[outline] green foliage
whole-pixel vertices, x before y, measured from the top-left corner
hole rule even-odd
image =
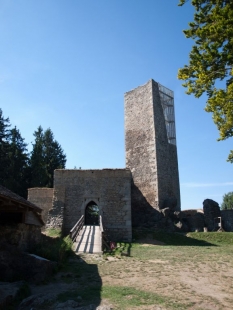
[[[16,127],[9,129],[10,125],[9,118],[4,119],[2,111],[0,108],[0,184],[8,188],[14,192],[26,198],[27,194],[27,190],[29,182],[28,157],[27,148],[27,144],[25,144],[23,139],[19,131]]]
[[[229,209],[233,209],[233,192],[230,192],[226,194],[223,197],[223,201],[221,205],[221,209],[224,210]]]
[[[228,160],[226,160],[232,163],[233,163],[233,150],[231,150],[229,156],[228,155]]]
[[[44,166],[44,157],[43,152],[44,154],[43,145],[43,130],[41,126],[39,126],[37,130],[37,131],[34,132],[35,141],[34,142],[30,160],[31,178],[31,182],[30,186],[33,187],[43,187],[46,181],[46,172]]]
[[[122,256],[130,256],[130,250],[132,246],[132,244],[127,242],[119,242],[116,244],[116,248],[111,250],[110,249],[106,249],[104,255],[105,257],[110,256],[114,256],[120,258]]]
[[[9,148],[10,130],[9,132],[10,123],[9,118],[4,118],[2,110],[0,108],[0,184],[2,184],[3,185],[5,180],[8,178],[8,172],[9,158],[8,153],[9,155]]]
[[[187,88],[186,94],[193,94],[198,98],[205,92],[208,97],[207,104],[205,110],[213,113],[213,120],[219,131],[220,136],[218,140],[222,140],[233,136],[233,44],[233,1],[213,0],[192,0],[192,4],[195,8],[194,21],[189,23],[190,28],[184,31],[186,38],[191,38],[195,40],[195,44],[192,49],[189,56],[189,64],[180,69],[178,73],[178,78],[186,82],[182,85]],[[232,152],[227,161],[233,162]],[[180,7],[188,1],[180,0]]]
[[[59,237],[55,237],[44,236],[41,243],[31,250],[33,253],[49,260],[58,262],[60,264],[64,263],[69,256],[73,253],[72,248],[73,243],[69,236],[63,237],[65,238]]]
[[[10,130],[9,153],[8,152],[9,160],[9,164],[7,168],[8,172],[8,177],[5,181],[4,186],[10,189],[14,192],[26,198],[27,196],[27,189],[29,186],[29,172],[27,146],[18,129],[16,127]]]
[[[88,208],[88,213],[93,216],[98,216],[99,214],[99,207],[96,205],[90,205]]]
[[[35,140],[31,154],[28,154],[27,145],[21,135],[19,130],[15,127],[10,129],[11,126],[9,118],[4,118],[2,110],[0,108],[0,184],[4,186],[23,197],[27,199],[27,189],[30,187],[53,187],[53,174],[55,169],[65,168],[66,156],[58,142],[54,139],[54,135],[49,127],[45,132],[40,125],[34,133]]]
[[[65,168],[66,156],[58,142],[54,140],[54,136],[50,128],[49,128],[44,132],[40,125],[35,133],[34,131],[35,141],[33,145],[33,149],[31,155],[31,173],[32,177],[31,182],[31,187],[53,187],[53,174],[55,169],[60,169]]]
[[[60,237],[62,236],[62,232],[61,229],[57,228],[50,228],[45,231],[46,236],[53,237]]]

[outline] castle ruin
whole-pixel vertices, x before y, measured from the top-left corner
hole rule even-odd
[[[160,210],[168,207],[175,211],[180,211],[180,193],[175,128],[174,99],[173,92],[153,80],[149,80],[146,84],[130,91],[125,94],[125,133],[126,169],[79,170],[59,169],[54,171],[54,189],[41,189],[35,188],[29,189],[28,200],[47,210],[51,205],[47,218],[47,227],[61,227],[66,235],[81,216],[85,214],[86,208],[91,204],[97,205],[103,220],[104,227],[108,230],[111,240],[131,241],[132,235],[132,226],[152,226],[161,216]]]

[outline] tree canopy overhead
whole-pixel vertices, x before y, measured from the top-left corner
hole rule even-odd
[[[186,38],[191,38],[196,41],[189,55],[189,64],[180,69],[178,73],[178,78],[185,81],[183,86],[187,88],[186,94],[193,94],[198,98],[205,92],[208,98],[205,110],[213,113],[213,120],[219,131],[220,136],[218,140],[223,140],[233,136],[233,0],[192,0],[191,2],[195,9],[194,21],[189,23],[190,28],[184,31]],[[233,162],[233,152],[232,150],[227,161]],[[181,6],[188,2],[187,0],[180,0],[179,6]]]

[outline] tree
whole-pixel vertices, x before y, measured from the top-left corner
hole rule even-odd
[[[27,145],[21,135],[18,129],[16,127],[10,130],[9,151],[8,155],[9,157],[9,164],[7,168],[8,172],[8,176],[5,180],[4,185],[5,186],[14,192],[25,198],[27,197],[27,190],[29,183],[28,166],[28,162]]]
[[[0,184],[6,187],[16,193],[26,198],[27,194],[28,180],[28,163],[27,144],[25,144],[23,139],[19,131],[16,127],[10,130],[10,123],[9,118],[4,118],[2,110],[0,108]]]
[[[186,82],[182,85],[187,88],[186,94],[193,94],[198,98],[205,92],[208,98],[205,110],[213,113],[212,117],[214,122],[217,126],[220,136],[218,140],[223,140],[233,136],[233,0],[192,0],[192,4],[195,8],[194,21],[189,23],[190,28],[184,31],[186,38],[191,38],[195,40],[195,45],[193,46],[189,56],[189,64],[180,69],[178,73],[178,78]],[[233,163],[233,150],[227,160]],[[188,1],[184,0],[180,0],[179,6],[183,5]]]
[[[33,145],[33,149],[31,154],[31,158],[30,162],[32,179],[31,177],[31,187],[53,187],[53,174],[55,169],[61,169],[65,168],[66,156],[58,142],[54,140],[54,136],[50,128],[49,128],[44,132],[40,125],[34,133],[35,138],[35,142]]]
[[[52,132],[50,128],[48,128],[44,133],[44,154],[46,173],[46,177],[47,175],[46,182],[46,186],[49,187],[53,187],[53,178],[54,170],[56,169],[60,169],[65,168],[66,158],[66,156],[58,142],[55,140]]]
[[[9,126],[10,128],[10,123],[9,118],[4,118],[3,115],[2,109],[0,109],[0,184],[3,185],[5,181],[8,177],[9,156],[9,147],[10,133]]]
[[[44,136],[43,130],[41,126],[39,126],[37,130],[34,133],[35,140],[31,154],[30,161],[31,181],[30,183],[32,188],[33,187],[41,187],[45,186],[46,180],[46,175],[44,159],[44,149],[43,134]]]
[[[223,201],[221,205],[221,208],[222,210],[233,209],[233,192],[230,192],[226,194],[223,197]]]

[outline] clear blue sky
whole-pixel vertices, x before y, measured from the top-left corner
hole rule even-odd
[[[124,131],[124,93],[147,82],[151,78],[174,91],[175,95],[175,108],[182,209],[201,208],[204,199],[211,198],[221,203],[223,194],[233,190],[233,165],[225,161],[232,146],[232,139],[217,143],[218,133],[210,115],[204,111],[206,97],[198,99],[185,94],[185,90],[177,79],[177,70],[188,62],[188,55],[193,42],[185,38],[182,30],[187,28],[188,22],[193,19],[193,11],[190,2],[181,8],[177,6],[179,0],[45,0],[36,1],[24,0],[0,0],[0,106],[5,117],[9,117],[12,125],[18,127],[30,150],[34,132],[40,124],[44,129],[51,128],[56,139],[61,145],[67,156],[67,168],[81,167],[84,169],[125,168]]]

